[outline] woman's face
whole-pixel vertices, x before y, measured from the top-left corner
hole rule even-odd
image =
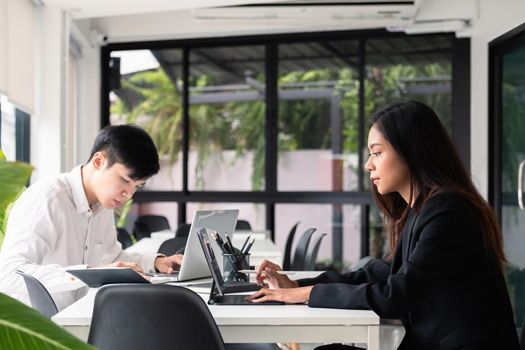
[[[377,191],[382,195],[393,192],[398,192],[408,203],[410,196],[410,171],[404,160],[399,156],[390,143],[386,140],[381,132],[374,126],[372,126],[368,136],[368,146],[370,153],[370,157],[365,165],[366,170],[370,172],[370,178],[373,185],[377,187]]]

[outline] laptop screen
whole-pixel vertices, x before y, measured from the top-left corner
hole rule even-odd
[[[182,281],[206,277],[210,277],[210,270],[204,257],[203,250],[198,242],[198,231],[203,228],[207,228],[216,232],[224,238],[224,233],[233,233],[239,210],[212,210],[196,211],[194,215],[187,241],[184,257],[177,280]],[[216,256],[219,267],[222,263],[222,256]],[[219,247],[215,245],[211,247],[218,253],[220,252]]]

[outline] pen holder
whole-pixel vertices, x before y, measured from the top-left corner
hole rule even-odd
[[[240,272],[240,270],[249,269],[249,258],[250,254],[246,254],[246,255],[238,253],[232,254],[227,254],[223,253],[223,274],[225,282],[249,282],[249,277],[247,274]]]

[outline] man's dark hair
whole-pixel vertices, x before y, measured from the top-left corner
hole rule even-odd
[[[135,180],[148,178],[159,172],[159,159],[157,150],[150,136],[141,128],[136,125],[129,124],[116,126],[110,125],[103,128],[96,137],[89,159],[90,161],[96,152],[103,152],[108,160],[108,167],[110,167],[115,163],[120,163],[132,170],[130,177]]]

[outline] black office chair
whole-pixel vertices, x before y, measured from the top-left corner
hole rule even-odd
[[[129,247],[133,244],[131,237],[125,228],[117,228],[117,239],[121,244],[122,245],[122,249],[125,249]]]
[[[316,230],[315,228],[309,228],[303,233],[298,242],[295,249],[294,256],[293,260],[291,264],[291,270],[296,271],[305,271],[305,262],[306,256],[311,238],[313,234]]]
[[[168,256],[175,254],[184,254],[185,249],[187,241],[187,237],[174,237],[176,238],[169,239],[163,242],[159,248],[158,253],[164,254]]]
[[[285,247],[283,260],[283,264],[282,268],[286,271],[290,270],[291,266],[291,253],[293,241],[297,228],[300,222],[297,222],[291,229],[288,235]]]
[[[190,230],[191,226],[192,225],[187,223],[183,223],[178,226],[176,231],[175,234],[175,238],[181,238],[188,237]]]
[[[320,246],[323,239],[323,238],[328,234],[324,233],[316,237],[316,238],[307,253],[304,266],[305,271],[311,271],[315,270],[315,266]]]
[[[16,273],[22,276],[25,282],[29,297],[32,307],[47,317],[50,318],[55,315],[58,311],[57,307],[53,299],[43,284],[39,280],[32,276],[20,270],[16,270]]]
[[[216,324],[204,300],[196,293],[186,288],[166,285],[151,285],[125,284],[123,285],[108,285],[101,288],[96,295],[92,320],[88,342],[102,350],[165,349],[191,350],[196,349],[210,349],[225,350],[224,342]]]
[[[366,350],[363,348],[357,347],[349,345],[337,344],[326,344],[328,345],[323,345],[315,348],[314,350]]]
[[[235,228],[235,231],[250,231],[252,230],[251,226],[249,222],[245,220],[237,220]]]
[[[134,224],[133,233],[137,241],[141,239],[146,237],[150,237],[151,233],[154,232],[164,230],[169,230],[170,226],[168,221],[166,217],[157,215],[142,215],[137,218]]]

